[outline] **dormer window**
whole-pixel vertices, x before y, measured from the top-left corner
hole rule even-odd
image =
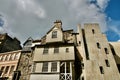
[[[57,31],[53,31],[52,34],[52,38],[57,38]]]

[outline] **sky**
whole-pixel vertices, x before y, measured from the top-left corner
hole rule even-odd
[[[34,39],[39,39],[46,34],[47,31],[52,27],[53,27],[53,22],[57,20],[61,20],[63,24],[62,26],[64,30],[68,29],[72,29],[76,30],[78,24],[84,25],[82,24],[87,23],[99,23],[102,33],[105,33],[108,39],[108,41],[120,41],[120,0],[0,0],[0,33],[7,33],[12,37],[16,37],[23,43],[30,37],[32,37]]]

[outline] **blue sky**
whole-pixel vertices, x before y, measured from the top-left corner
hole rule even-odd
[[[120,39],[120,0],[110,0],[110,1],[105,11],[106,14],[108,18],[111,18],[111,20],[108,20],[108,24],[107,22],[109,29],[109,30],[105,32],[107,36],[109,41],[116,41]],[[111,29],[111,27],[112,27],[112,28]],[[115,30],[114,31],[114,29],[115,29]]]
[[[53,26],[53,22],[58,19],[62,20],[63,25],[63,29],[72,29],[76,30],[78,24],[84,25],[82,24],[87,23],[99,23],[102,33],[104,33],[106,34],[109,41],[119,41],[120,39],[120,14],[120,4],[119,6],[120,0],[0,0],[0,33],[7,33],[11,36],[13,37],[17,37],[23,44],[27,38],[31,37],[34,39],[39,39],[46,34],[47,31]]]

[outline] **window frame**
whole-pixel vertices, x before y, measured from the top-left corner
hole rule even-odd
[[[43,72],[48,72],[48,62],[43,62],[42,71]]]
[[[53,31],[52,34],[52,38],[57,38],[57,31]]]
[[[69,48],[66,48],[66,53],[69,53]]]
[[[59,47],[54,47],[54,53],[59,53]]]
[[[48,54],[49,50],[49,47],[44,47],[43,54]]]
[[[101,49],[100,43],[97,42],[96,45],[97,43],[97,48],[100,49]]]
[[[51,62],[51,72],[57,72],[57,62]]]

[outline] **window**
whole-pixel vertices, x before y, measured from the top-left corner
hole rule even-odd
[[[52,34],[52,38],[57,38],[57,31],[53,31]]]
[[[66,53],[70,52],[69,51],[69,48],[66,48]]]
[[[104,48],[106,54],[109,54],[108,49],[106,48]]]
[[[70,73],[70,62],[66,62],[66,72],[69,73]]]
[[[44,47],[44,49],[43,54],[47,54],[49,49],[49,47]]]
[[[48,72],[48,62],[44,62],[43,65],[42,72]]]
[[[15,60],[19,59],[19,54],[18,52],[15,56]]]
[[[111,48],[112,54],[115,55],[116,55],[116,53],[114,49],[115,48]]]
[[[6,55],[5,61],[7,61],[9,59],[9,55]]]
[[[120,64],[117,64],[117,67],[120,74]]]
[[[100,49],[101,48],[99,43],[97,43],[97,47]]]
[[[1,71],[4,71],[4,68],[6,67],[2,66],[1,69]]]
[[[10,56],[10,60],[14,60],[14,54],[11,54]]]
[[[56,72],[57,70],[57,62],[52,62],[51,71],[52,72]]]
[[[101,74],[104,74],[104,71],[102,66],[99,67],[100,69]]]
[[[107,60],[105,60],[106,66],[109,67],[110,67],[109,61]]]
[[[82,77],[82,80],[84,80],[84,77]]]
[[[4,60],[3,59],[3,56],[0,56],[0,61]]]
[[[7,66],[5,70],[5,74],[7,74],[9,69],[9,66]]]
[[[59,53],[59,47],[54,47],[54,53]]]
[[[95,32],[93,28],[92,31],[93,35]]]
[[[10,73],[8,74],[12,74],[14,70],[15,66],[11,66]]]

